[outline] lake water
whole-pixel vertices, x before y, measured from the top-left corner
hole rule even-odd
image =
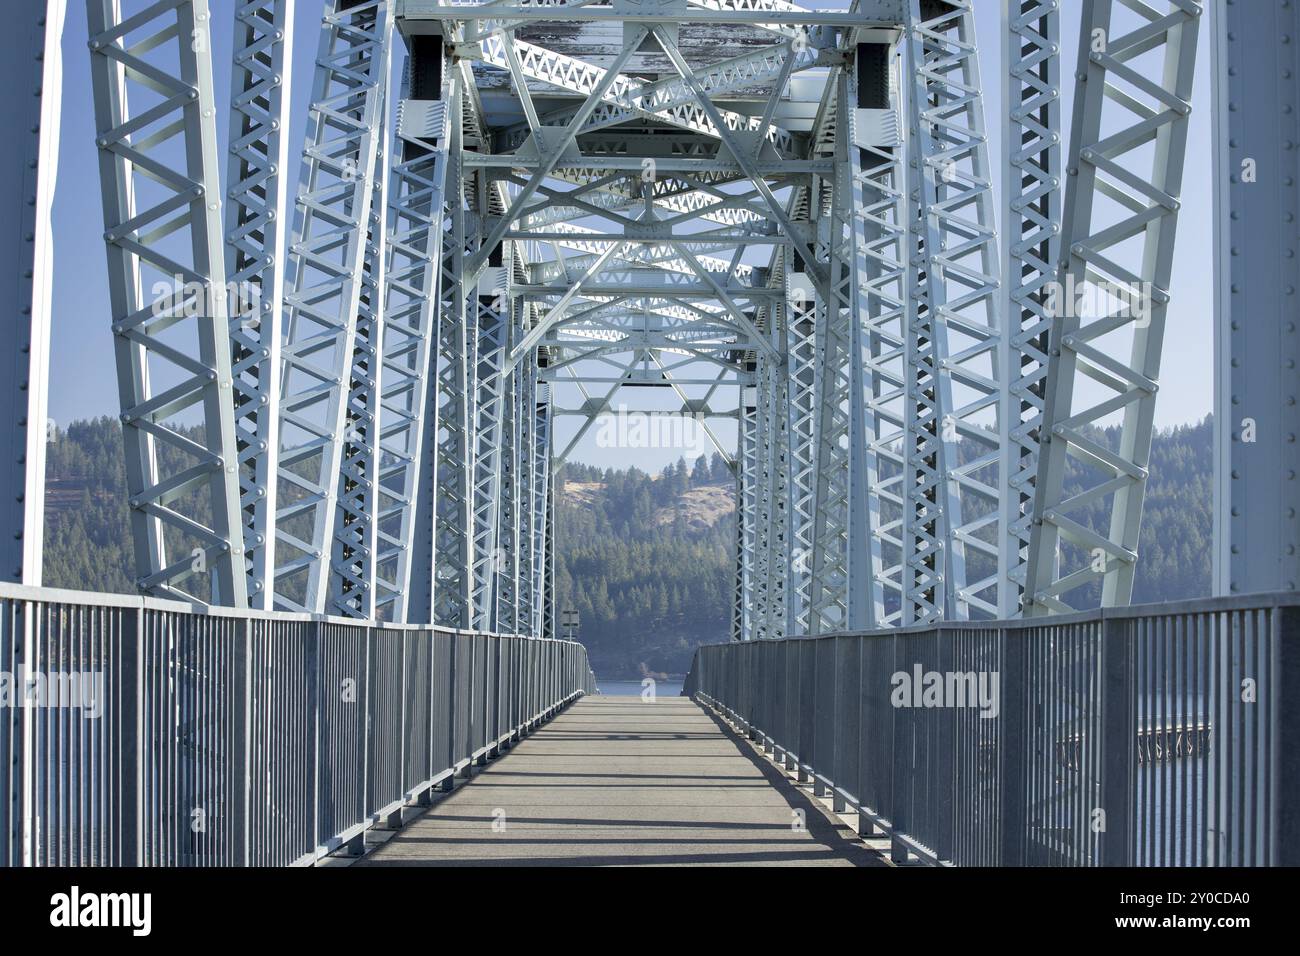
[[[598,688],[602,694],[614,696],[641,696],[643,689],[642,681],[610,680],[597,679]],[[683,682],[679,680],[655,680],[655,696],[660,697],[675,697],[680,696],[683,686]]]

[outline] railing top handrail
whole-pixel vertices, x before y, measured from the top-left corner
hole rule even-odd
[[[356,626],[407,631],[432,631],[448,635],[512,638],[534,641],[538,640],[582,646],[581,642],[555,638],[533,638],[527,635],[462,629],[433,624],[413,624],[365,620],[322,614],[286,611],[267,611],[204,605],[175,600],[125,594],[94,592],[16,584],[9,582],[0,582],[0,601],[10,600],[90,607],[153,611],[245,620],[264,620],[280,622],[315,622],[333,625]]]
[[[754,644],[777,643],[796,640],[806,641],[847,637],[879,637],[914,634],[938,631],[974,631],[1015,629],[1026,630],[1042,627],[1055,627],[1106,621],[1143,619],[1211,613],[1260,610],[1300,606],[1300,592],[1287,591],[1283,592],[1261,592],[1130,606],[1102,608],[1041,617],[970,621],[946,621],[867,630],[843,630],[811,635],[792,635],[780,639],[742,642],[716,642],[701,647],[732,646],[737,643]]]

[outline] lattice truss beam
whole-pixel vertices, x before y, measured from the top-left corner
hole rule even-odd
[[[909,120],[917,186],[915,227],[920,251],[912,302],[916,314],[912,330],[915,441],[908,444],[916,453],[907,515],[914,520],[904,618],[919,621],[968,617],[972,609],[995,617],[1008,599],[1004,555],[1008,524],[1005,403],[1009,373],[1000,306],[998,252],[972,4],[955,2],[936,16],[923,13],[919,0],[912,0],[907,42]]]
[[[1129,603],[1132,593],[1142,505],[1147,477],[1186,143],[1201,4],[1185,0],[1141,5],[1092,0],[1084,4],[1065,194],[1058,304],[1053,310],[1041,440],[1025,586],[1027,614],[1042,614],[1100,603],[1105,606]],[[1113,423],[1119,427],[1112,440],[1102,428]]]
[[[1005,555],[1008,586],[1006,616],[1019,612],[1022,604],[1040,446],[1044,394],[1047,378],[1052,290],[1059,256],[1062,179],[1061,159],[1060,10],[1055,0],[1004,0],[1003,15],[1003,116],[1002,135],[1004,143],[1001,187],[1002,256],[1006,265],[1003,310],[1008,325],[1011,364],[1007,413],[1010,455],[1009,501],[1014,519],[1010,524]]]
[[[211,59],[211,20],[206,0],[159,3],[100,0],[87,6],[113,329],[137,585],[143,592],[242,607],[249,603],[240,496],[240,464],[232,389],[230,319],[243,305],[229,301],[223,257],[220,178]]]
[[[272,569],[277,483],[280,336],[284,289],[284,224],[287,220],[290,79],[292,68],[293,7],[289,0],[241,0],[235,5],[230,130],[224,227],[227,280],[246,297],[250,307],[230,316],[234,411],[239,457],[240,502],[243,521],[247,583],[250,606],[273,610]]]
[[[364,448],[372,441],[376,369],[373,357],[382,334],[380,257],[376,240],[383,218],[372,214],[377,195],[382,197],[382,169],[378,161],[385,130],[384,116],[392,26],[392,4],[386,0],[349,4],[336,0],[322,24],[289,256],[282,351],[279,482],[275,535],[275,601],[278,608],[365,614],[345,597],[356,581],[332,581],[332,574],[348,578],[355,573],[351,551],[372,541],[370,516],[373,464]]]

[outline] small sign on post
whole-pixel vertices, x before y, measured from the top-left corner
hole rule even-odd
[[[561,611],[561,625],[565,630],[567,640],[574,640],[574,632],[578,629],[580,621],[578,610],[571,608],[566,608]]]

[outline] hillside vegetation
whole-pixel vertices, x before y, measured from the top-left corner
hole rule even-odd
[[[580,634],[600,678],[633,678],[646,674],[683,674],[697,645],[726,639],[730,626],[735,525],[733,479],[719,456],[668,466],[661,476],[570,463],[562,470],[565,481],[558,511],[558,606],[575,608],[581,616]],[[45,579],[49,586],[112,592],[131,591],[131,554],[120,427],[108,417],[73,424],[58,432],[48,452]],[[1158,434],[1154,442],[1134,599],[1142,603],[1206,595],[1210,586],[1212,426],[1209,420]]]

